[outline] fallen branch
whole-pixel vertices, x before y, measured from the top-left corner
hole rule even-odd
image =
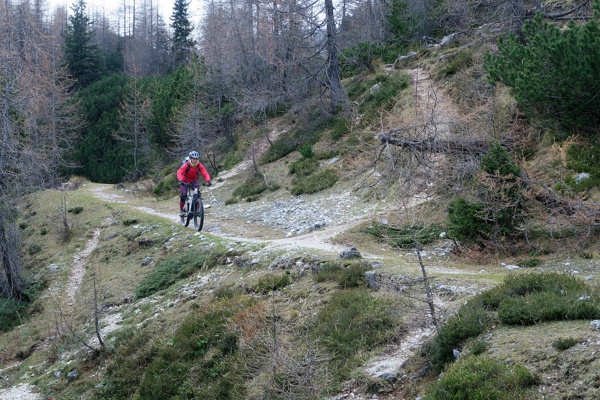
[[[401,129],[397,129],[375,136],[384,144],[390,144],[413,151],[437,153],[467,154],[476,155],[481,155],[486,153],[489,145],[489,141],[480,139],[466,140],[438,140],[430,138],[420,141],[411,140],[406,138],[398,137],[392,137],[391,134]]]

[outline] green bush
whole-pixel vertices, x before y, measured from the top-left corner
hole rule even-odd
[[[539,385],[541,379],[530,372],[523,366],[510,364],[483,356],[472,356],[459,361],[447,369],[444,374],[429,390],[425,399],[432,400],[524,400],[532,397],[531,387]]]
[[[492,175],[498,173],[503,177],[514,176],[518,176],[520,172],[520,168],[513,162],[506,148],[498,144],[493,144],[482,158],[481,163],[481,169],[487,173]]]
[[[479,298],[475,298],[470,300],[460,308],[458,312],[448,319],[432,342],[426,345],[426,353],[428,353],[431,364],[437,371],[441,371],[446,364],[454,360],[453,350],[459,347],[465,340],[478,335],[486,330],[492,319],[492,315],[485,310]]]
[[[365,272],[371,270],[370,266],[362,264],[351,264],[351,265],[343,269],[339,272],[336,280],[340,288],[345,289],[355,288],[365,286]]]
[[[344,135],[350,131],[349,126],[350,123],[344,119],[333,119],[331,124],[330,138],[333,140],[338,140],[344,136]]]
[[[290,284],[290,280],[288,274],[280,274],[278,275],[270,275],[260,278],[254,289],[255,293],[264,294],[268,293],[272,291],[276,291]]]
[[[498,317],[502,323],[514,325],[532,325],[547,321],[553,321],[583,319],[594,319],[600,317],[600,308],[597,301],[590,300],[584,300],[581,293],[559,293],[548,291],[532,293],[522,296],[508,298],[502,301],[498,308]]]
[[[436,225],[430,225],[425,227],[414,225],[405,225],[399,228],[379,223],[375,223],[366,229],[366,233],[370,234],[378,238],[382,239],[391,246],[408,249],[409,248],[414,248],[417,243],[423,245],[433,243],[438,237],[440,232],[442,231],[440,227]]]
[[[520,267],[525,268],[531,268],[539,266],[544,262],[540,259],[536,258],[529,258],[520,261],[516,264]]]
[[[314,158],[315,156],[315,154],[310,144],[304,144],[300,146],[298,152],[305,158]]]
[[[384,343],[392,339],[395,335],[399,323],[391,303],[381,298],[375,298],[365,289],[341,290],[333,294],[330,301],[319,312],[314,330],[315,339],[324,345],[335,357],[334,362],[338,364],[337,373],[342,376],[348,373],[352,366],[351,357],[363,351],[371,351],[373,347]]]
[[[289,167],[290,174],[294,174],[298,177],[305,177],[312,174],[317,171],[320,165],[319,161],[315,158],[302,158],[295,161],[290,164]]]
[[[557,350],[562,351],[569,349],[579,343],[579,339],[578,339],[570,337],[566,338],[559,338],[553,341],[551,346]]]
[[[12,299],[0,298],[0,332],[7,331],[11,328],[20,324],[24,316],[24,312],[25,312],[29,304],[26,302]]]
[[[485,234],[489,231],[489,227],[482,216],[484,208],[484,204],[471,202],[463,198],[459,198],[451,201],[447,209],[449,226],[448,233],[449,235],[458,239],[473,240]]]
[[[569,184],[569,187],[577,192],[582,192],[592,188],[600,186],[600,145],[572,145],[567,150],[567,167],[579,173],[589,173],[589,178],[578,181],[575,176],[569,176],[565,178],[565,183]]]
[[[592,293],[592,289],[587,286],[585,282],[571,275],[556,273],[527,274],[508,276],[501,285],[483,293],[480,297],[484,307],[493,310],[497,310],[499,319],[505,324],[520,325],[528,325],[548,321],[594,318],[600,317],[600,306],[598,297]]]
[[[313,275],[313,280],[318,283],[328,281],[335,281],[342,270],[342,266],[336,263],[329,262],[326,263],[319,269],[317,273]]]
[[[82,206],[78,206],[71,208],[67,210],[70,213],[77,214],[75,215],[82,213],[84,209],[83,208]]]
[[[171,173],[163,178],[152,190],[153,194],[156,196],[162,196],[171,193],[176,187],[177,179],[176,181],[175,168]]]
[[[470,346],[471,353],[474,355],[479,355],[484,353],[489,347],[489,343],[483,340],[475,340]]]
[[[560,294],[581,295],[589,293],[590,291],[585,282],[569,274],[555,273],[524,273],[526,274],[511,275],[507,276],[502,283],[494,288],[482,293],[481,297],[483,305],[489,309],[498,309],[501,302],[508,298],[523,296],[534,293],[549,292]]]
[[[234,197],[245,198],[261,194],[268,189],[268,187],[265,181],[264,176],[260,173],[255,173],[248,178],[244,183],[236,188],[233,192]]]
[[[233,316],[247,307],[253,301],[241,301],[237,299],[216,301],[199,310],[194,310],[177,329],[167,344],[163,344],[157,349],[155,357],[148,364],[136,394],[139,398],[156,399],[218,399],[245,398],[244,376],[247,371],[244,364],[238,360],[238,333],[232,321]]]
[[[187,252],[180,252],[163,259],[159,262],[154,270],[144,277],[135,290],[136,298],[143,298],[151,295],[159,291],[167,288],[178,280],[186,277],[203,266],[207,258],[207,254],[202,254]]]
[[[40,253],[42,249],[41,245],[37,244],[30,244],[28,247],[27,252],[29,256],[34,255]]]
[[[383,111],[389,110],[393,107],[400,92],[408,87],[408,80],[406,76],[398,75],[378,74],[364,83],[364,96],[358,108],[358,112],[364,115],[361,121],[369,122]]]
[[[130,329],[117,331],[114,342],[117,347],[114,352],[107,366],[106,372],[104,375],[104,384],[101,390],[101,394],[95,398],[126,399],[131,399],[139,386],[143,378],[145,370],[153,360],[157,353],[158,349],[154,343],[152,343],[149,333],[143,329]]]
[[[598,68],[600,64],[600,47],[597,42],[600,35],[600,25],[597,19],[591,19],[583,24],[571,23],[564,29],[557,25],[545,21],[543,13],[538,13],[533,19],[525,23],[522,36],[512,34],[498,42],[499,52],[486,54],[484,67],[488,71],[491,83],[501,82],[512,88],[516,99],[526,115],[543,123],[561,128],[566,133],[574,131],[589,132],[594,135],[600,122],[600,116],[597,111],[600,107]]]
[[[320,137],[321,131],[327,123],[327,121],[323,121],[319,116],[314,116],[310,122],[307,122],[305,129],[289,132],[281,134],[260,158],[260,162],[264,164],[276,161],[299,149],[303,146],[310,146],[316,143]]]
[[[294,178],[292,181],[292,187],[290,191],[293,195],[308,194],[315,193],[332,187],[338,181],[338,176],[335,170],[331,169],[327,169],[303,179]]]
[[[469,67],[473,64],[473,59],[472,50],[467,49],[459,52],[453,56],[451,60],[449,60],[439,72],[437,78],[439,79],[443,79],[455,74],[461,70],[465,69]]]

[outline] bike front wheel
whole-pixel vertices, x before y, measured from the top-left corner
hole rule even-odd
[[[195,203],[194,205],[193,216],[194,227],[197,231],[201,231],[203,226],[204,220],[204,209],[203,204],[201,199],[199,197]]]
[[[190,221],[192,218],[192,211],[189,210],[189,202],[186,202],[185,206],[184,204],[184,214],[186,214],[182,217],[182,221],[185,227],[187,227],[188,226]]]

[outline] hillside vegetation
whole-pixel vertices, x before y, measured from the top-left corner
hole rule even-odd
[[[0,398],[67,399],[491,399],[591,399],[600,398],[600,242],[599,139],[595,99],[600,51],[596,19],[557,28],[538,17],[525,25],[523,37],[506,35],[499,41],[492,23],[457,35],[447,45],[413,45],[415,53],[389,64],[376,57],[373,69],[342,67],[350,108],[334,115],[319,97],[301,105],[287,104],[258,118],[241,119],[234,128],[234,147],[218,141],[201,156],[213,175],[213,185],[203,191],[207,214],[203,232],[180,226],[177,215],[178,189],[174,175],[180,158],[146,177],[112,185],[74,176],[61,186],[19,197],[15,237],[20,235],[27,299],[0,302]]]

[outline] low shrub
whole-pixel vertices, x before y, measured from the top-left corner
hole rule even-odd
[[[519,364],[511,364],[489,358],[485,356],[472,356],[459,361],[447,369],[444,374],[428,391],[426,400],[525,400],[531,398],[531,388],[540,384],[540,378]]]
[[[294,195],[307,194],[315,193],[329,188],[334,186],[338,179],[338,176],[335,170],[331,169],[326,169],[307,178],[303,179],[294,178],[292,181],[291,193]]]
[[[256,293],[263,294],[278,290],[288,285],[290,282],[289,276],[286,274],[281,274],[277,275],[271,275],[265,276],[259,279],[258,283],[255,285],[254,290]]]
[[[449,203],[448,210],[448,221],[449,225],[448,234],[459,239],[470,240],[474,240],[484,233],[488,232],[489,228],[486,222],[483,218],[482,214],[485,207],[483,203],[471,202],[463,198],[458,198]]]
[[[298,177],[305,177],[310,175],[317,171],[320,165],[319,160],[313,157],[311,158],[302,158],[293,162],[289,166],[289,170],[290,174],[294,174]]]
[[[77,206],[72,208],[71,208],[67,210],[69,213],[72,213],[76,215],[82,213],[84,209],[82,206]]]
[[[524,268],[531,268],[536,267],[542,264],[543,263],[541,259],[535,258],[527,258],[529,259],[522,260],[517,263],[518,266]]]
[[[241,301],[237,299],[216,301],[190,313],[176,330],[168,343],[160,345],[156,350],[156,354],[146,367],[136,394],[139,398],[166,399],[182,399],[186,398],[211,399],[245,398],[245,379],[247,370],[243,362],[239,361],[238,333],[232,321],[236,313],[240,312],[253,302],[252,300]]]
[[[406,89],[409,85],[407,76],[399,75],[378,74],[364,83],[365,91],[357,111],[363,115],[362,121],[367,123],[383,111],[390,110],[396,102],[396,98],[402,90]]]
[[[165,177],[158,182],[152,190],[152,193],[156,196],[162,196],[168,194],[174,190],[177,186],[177,181],[175,173],[176,169],[174,166],[173,170],[168,169],[168,174],[164,176]]]
[[[460,71],[469,67],[473,64],[473,55],[471,49],[466,49],[468,50],[461,51],[454,55],[450,61],[445,64],[443,68],[439,71],[437,75],[437,79],[443,79],[453,75]]]
[[[345,289],[356,288],[361,286],[365,286],[365,272],[371,270],[371,266],[360,264],[353,264],[341,270],[338,272],[336,280],[340,288]]]
[[[317,273],[313,275],[313,280],[318,283],[328,281],[335,281],[343,267],[336,263],[330,262],[324,264],[318,271]]]
[[[115,349],[104,375],[104,385],[100,388],[101,394],[95,398],[128,399],[132,398],[143,378],[145,370],[153,360],[157,353],[158,349],[152,341],[148,332],[143,329],[118,330],[113,342],[118,347]]]
[[[453,350],[460,347],[463,341],[472,337],[475,337],[486,330],[492,320],[492,315],[485,310],[479,298],[477,297],[470,300],[460,308],[458,312],[448,319],[448,320],[442,327],[439,333],[431,342],[426,345],[425,351],[428,353],[431,364],[437,371],[441,371],[445,365],[455,359]]]
[[[551,346],[557,350],[562,351],[569,349],[579,343],[579,340],[575,338],[569,337],[567,338],[559,338],[553,341]]]
[[[341,139],[344,135],[350,131],[349,124],[348,120],[340,119],[333,119],[331,124],[331,130],[329,134],[332,140],[337,140]]]
[[[581,145],[575,144],[568,147],[566,155],[567,167],[580,174],[565,177],[564,182],[573,190],[578,193],[583,192],[596,187],[600,187],[600,145],[590,144]]]
[[[315,117],[314,121],[314,126],[309,124],[302,130],[293,131],[280,135],[261,157],[260,162],[264,164],[276,161],[299,149],[304,146],[310,146],[317,142],[320,136],[320,131],[325,123],[319,117]]]
[[[474,355],[479,355],[484,353],[489,347],[489,343],[483,340],[475,340],[470,346],[471,353]]]
[[[13,327],[19,325],[22,321],[25,312],[29,304],[26,302],[13,299],[0,298],[0,332],[7,331]]]
[[[42,249],[41,245],[37,244],[30,244],[28,247],[27,252],[29,256],[34,255],[40,253]]]
[[[402,248],[414,248],[417,243],[422,245],[431,243],[435,241],[442,230],[438,225],[430,225],[425,227],[412,225],[405,225],[401,227],[395,227],[379,223],[375,223],[366,229],[366,232],[378,238],[382,239],[391,246]]]
[[[570,294],[578,296],[589,293],[590,290],[585,283],[585,282],[569,274],[555,273],[525,273],[527,274],[510,275],[505,278],[503,283],[485,292],[480,296],[485,307],[489,309],[498,309],[501,302],[509,298],[517,297],[535,293],[548,292],[559,294]]]
[[[160,261],[154,270],[144,277],[137,287],[135,291],[136,298],[143,298],[151,295],[159,291],[167,288],[178,280],[186,277],[203,266],[207,258],[207,254],[202,254],[187,252],[180,252],[172,255]]]
[[[551,291],[544,291],[542,292],[535,292],[521,296],[508,298],[502,301],[498,308],[498,317],[502,323],[513,325],[531,325],[546,321],[553,321],[583,319],[594,319],[600,317],[600,308],[597,301],[585,297],[580,293],[558,293]]]
[[[300,146],[298,150],[302,157],[306,159],[308,158],[312,158],[316,157],[311,145],[309,144],[304,144]]]
[[[261,194],[268,189],[268,187],[265,181],[264,176],[260,173],[255,173],[248,178],[244,183],[236,188],[233,192],[233,197],[245,198]]]
[[[374,346],[380,345],[390,340],[394,337],[400,323],[391,303],[383,298],[375,298],[365,289],[353,289],[335,292],[326,306],[320,309],[313,332],[316,340],[323,344],[330,353],[335,354],[334,362],[338,367],[336,371],[340,377],[348,374],[353,364],[352,357],[360,352],[372,350]]]

